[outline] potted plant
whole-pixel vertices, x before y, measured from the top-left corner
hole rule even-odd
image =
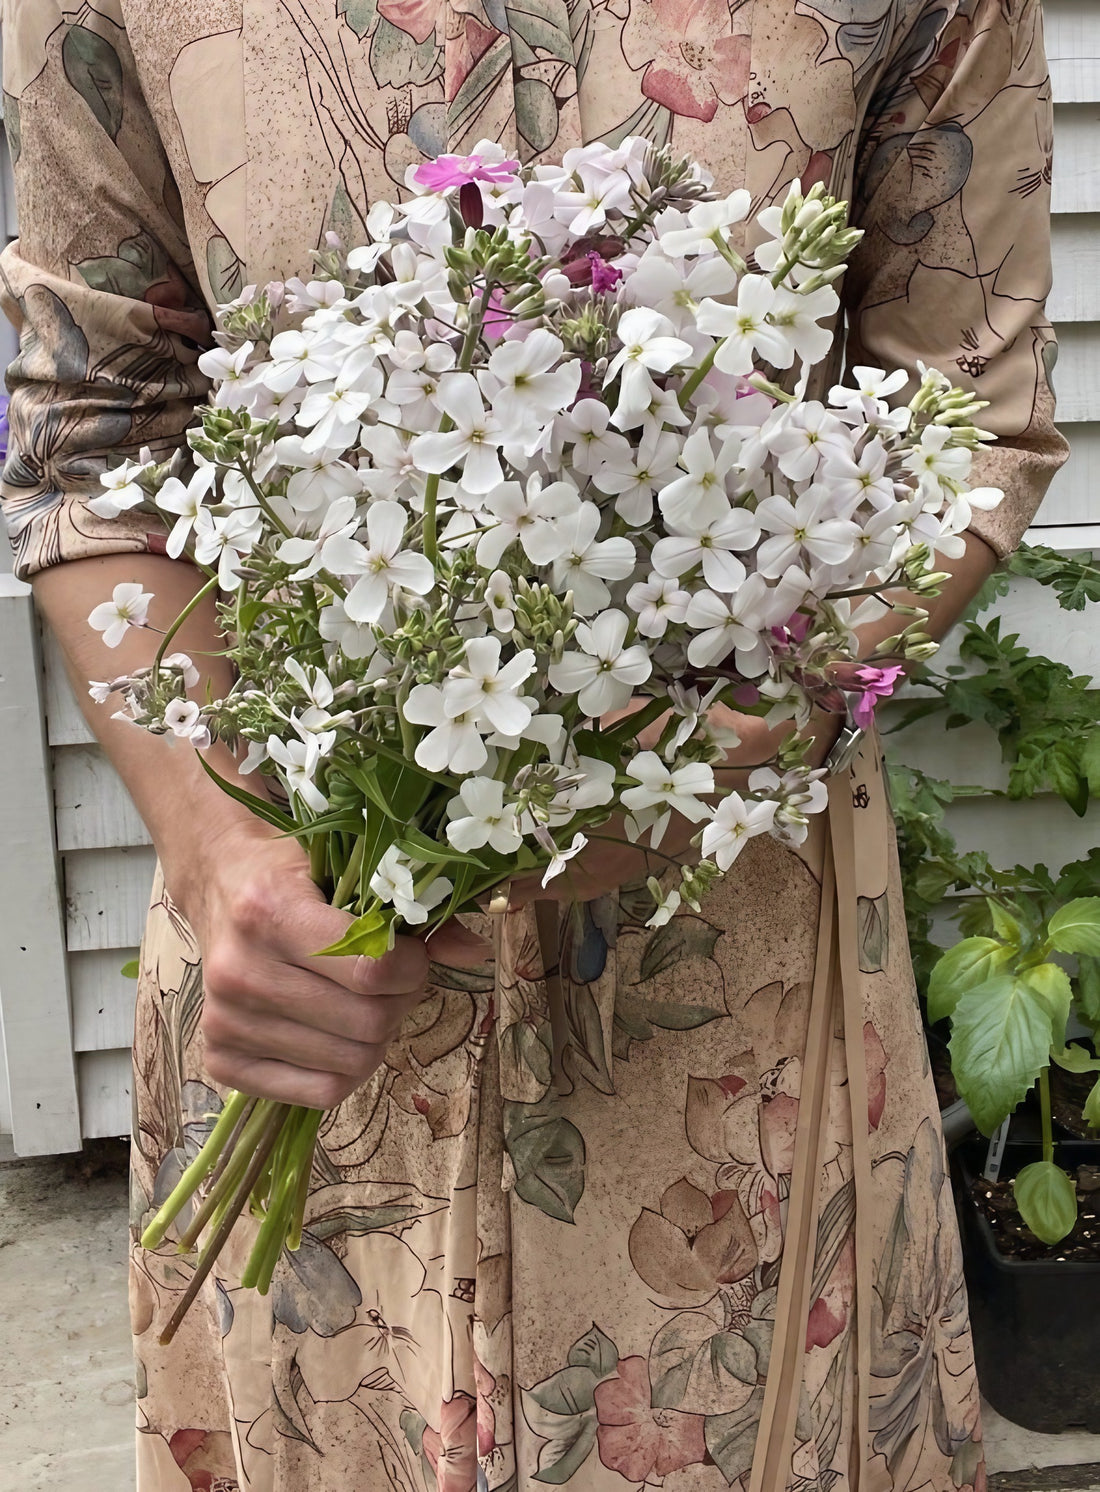
[[[957,1094],[985,1137],[998,1136],[991,1169],[987,1139],[962,1139],[952,1156],[980,1381],[994,1407],[1026,1428],[1050,1432],[1078,1426],[1100,1432],[1100,1397],[1095,1390],[1095,1322],[1100,1312],[1100,1137],[1092,1137],[1100,1112],[1100,851],[1052,876],[1044,866],[997,869],[982,850],[961,855],[945,823],[944,807],[956,798],[986,790],[957,786],[896,764],[890,768],[915,966],[925,1002],[932,1049],[945,1042]],[[960,664],[938,676],[925,669],[919,679],[932,693],[911,705],[899,725],[941,711],[948,728],[980,720],[996,732],[1009,770],[1005,797],[1022,798],[1052,788],[1079,814],[1100,794],[1100,709],[1090,681],[1023,648],[994,621],[983,627],[972,617],[964,626]],[[1077,610],[1096,595],[1100,574],[1089,560],[1067,560],[1048,551],[1024,551],[1014,567],[1058,588],[1061,603]],[[950,891],[963,939],[945,952],[933,939],[933,916]]]

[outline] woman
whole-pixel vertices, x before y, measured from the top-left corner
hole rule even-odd
[[[594,852],[572,879],[579,906],[525,905],[531,888],[515,889],[491,970],[472,934],[451,926],[426,948],[411,938],[374,966],[311,957],[347,924],[311,887],[304,857],[219,793],[192,756],[88,711],[150,827],[163,864],[144,945],[136,1032],[135,1227],[164,1193],[226,1086],[337,1110],[324,1129],[301,1252],[286,1256],[266,1300],[235,1286],[250,1222],[170,1347],[157,1340],[189,1276],[169,1247],[133,1260],[141,1492],[529,1489],[547,1482],[589,1492],[659,1483],[671,1488],[969,1488],[983,1479],[978,1404],[955,1225],[907,952],[882,771],[873,745],[834,781],[831,841],[821,825],[799,851],[757,838],[703,907],[649,933],[631,889],[641,868],[629,847]],[[104,466],[143,447],[174,449],[206,389],[195,361],[210,339],[210,309],[252,283],[299,272],[327,231],[356,241],[370,201],[396,192],[409,162],[493,136],[524,158],[641,133],[705,160],[727,188],[747,183],[759,207],[798,177],[850,198],[866,237],[845,285],[850,361],[913,369],[923,359],[978,390],[999,445],[981,458],[980,480],[1006,488],[1003,507],[980,515],[932,620],[940,634],[1026,527],[1064,449],[1052,426],[1047,322],[1050,101],[1036,0],[526,0],[93,0],[6,0],[6,121],[19,185],[22,238],[2,258],[5,307],[23,329],[12,389],[6,513],[19,564],[67,652],[77,686],[147,661],[156,642],[136,629],[108,656],[84,620],[118,580],[141,580],[162,627],[195,591],[194,575],[136,515],[105,523],[86,506]],[[208,661],[215,693],[227,683],[213,612],[197,612],[180,644]],[[743,719],[733,769],[769,758],[779,736]]]

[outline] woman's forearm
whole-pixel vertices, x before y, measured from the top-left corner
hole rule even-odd
[[[153,735],[125,721],[111,718],[118,704],[97,705],[88,694],[89,680],[109,680],[152,663],[163,634],[201,587],[202,575],[187,563],[160,556],[138,554],[76,560],[45,570],[32,579],[36,602],[59,643],[82,712],[124,782],[152,836],[172,892],[186,901],[189,880],[200,859],[225,832],[235,829],[266,836],[272,833],[247,808],[234,802],[204,772],[197,752],[185,741]],[[200,672],[198,698],[223,696],[233,684],[233,673],[227,658],[215,656],[223,647],[212,598],[199,605],[174,639],[169,650],[189,653]],[[109,650],[86,620],[94,606],[110,597],[116,583],[135,580],[154,595],[148,619],[158,630],[131,627],[118,647]],[[215,771],[256,793],[257,781],[239,776],[236,760],[226,745],[215,743],[204,755]]]
[[[949,575],[938,596],[918,599],[906,592],[890,592],[890,599],[899,604],[918,607],[929,614],[923,629],[936,641],[941,641],[976,595],[997,566],[998,558],[993,549],[974,533],[968,531],[962,535],[965,546],[964,554],[955,560],[936,555],[934,568]],[[911,618],[891,611],[874,623],[860,629],[860,652],[865,659],[872,653],[878,643],[897,634]]]

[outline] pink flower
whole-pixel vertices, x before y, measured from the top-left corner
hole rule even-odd
[[[431,191],[439,192],[474,181],[483,181],[491,183],[507,183],[519,168],[518,160],[485,163],[481,156],[442,155],[434,160],[422,163],[413,174],[415,182]]]
[[[379,0],[378,13],[393,26],[411,36],[417,44],[421,45],[439,29],[439,23],[442,18],[444,0]]]
[[[438,1432],[430,1426],[423,1433],[422,1449],[436,1475],[438,1492],[476,1492],[477,1478],[477,1404],[469,1394],[459,1390],[452,1398],[443,1402],[441,1408],[441,1426]]]
[[[644,67],[642,94],[678,114],[709,122],[717,112],[719,103],[730,105],[740,102],[747,93],[750,67],[749,36],[732,33],[728,0],[652,0],[648,4],[632,6],[622,36],[622,49],[628,65],[636,71]]]
[[[597,1438],[600,1458],[604,1465],[634,1483],[647,1482],[655,1471],[660,1478],[691,1465],[703,1463],[706,1453],[703,1416],[652,1407],[648,1367],[645,1358],[634,1356],[619,1360],[617,1376],[602,1383],[594,1390],[598,1422]]]
[[[875,708],[879,698],[888,698],[892,693],[898,681],[905,673],[902,665],[879,667],[866,665],[858,668],[855,673],[856,682],[861,691],[853,710],[853,718],[857,726],[867,730],[873,726]]]

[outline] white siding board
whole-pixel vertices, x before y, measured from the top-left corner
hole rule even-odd
[[[1100,105],[1093,103],[1070,103],[1055,107],[1054,151],[1052,193],[1052,205],[1054,213],[1090,213],[1100,211]]]
[[[70,954],[70,970],[74,1049],[78,1052],[114,1050],[129,1045],[132,1039],[137,981],[121,974],[122,965],[138,956],[135,948],[88,951]]]
[[[1094,0],[1047,0],[1044,11],[1046,45],[1055,100],[1066,103],[1095,101],[1100,97],[1100,15]]]
[[[155,855],[151,848],[139,848],[71,852],[65,857],[67,934],[69,952],[103,949],[131,949],[140,942],[155,868]]]
[[[132,1068],[131,1051],[127,1048],[123,1050],[81,1053],[77,1059],[82,1131],[86,1138],[123,1137],[130,1134],[132,1121],[131,1099],[132,1085]]]
[[[151,839],[119,776],[99,747],[73,745],[54,749],[53,758],[58,847],[63,851],[112,848],[150,844]]]
[[[1054,378],[1058,403],[1057,416],[1059,424],[1071,426],[1077,423],[1100,421],[1100,321],[1056,324],[1059,352]],[[1072,442],[1073,430],[1069,429],[1067,435]]]
[[[1100,524],[1100,423],[1083,422],[1067,426],[1065,433],[1070,443],[1070,458],[1056,475],[1036,518],[1036,528],[1066,528],[1075,525]],[[1052,542],[1041,534],[1032,534],[1039,542]],[[1055,378],[1060,386],[1061,380],[1056,369]]]
[[[93,743],[95,738],[81,712],[68,679],[60,648],[48,627],[43,629],[43,650],[45,663],[47,732],[50,745],[56,746]]]
[[[1054,217],[1052,225],[1053,286],[1047,305],[1048,316],[1054,322],[1100,321],[1100,213],[1082,213]]]
[[[25,586],[0,576],[0,760],[3,764],[3,790],[0,794],[0,906],[0,999],[3,1003],[3,1048],[15,1151],[24,1155],[56,1153],[80,1148],[80,1136],[58,864],[55,847],[49,761],[42,718],[41,671],[37,621]]]

